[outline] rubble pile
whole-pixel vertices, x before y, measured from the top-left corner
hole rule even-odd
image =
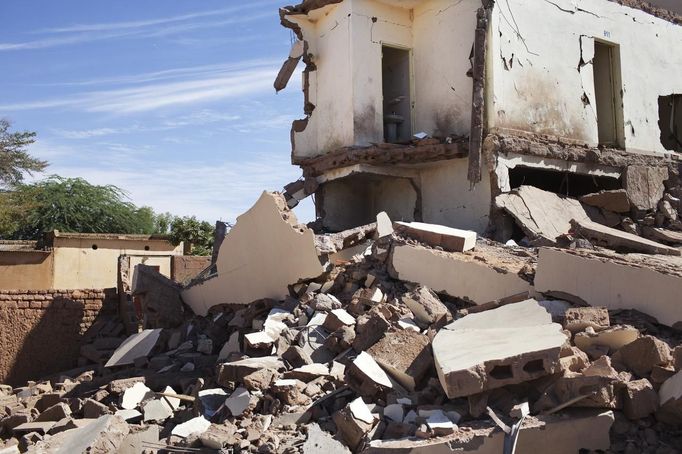
[[[682,354],[679,306],[674,320],[661,320],[630,309],[608,308],[561,291],[538,293],[533,285],[544,264],[536,249],[502,245],[459,230],[416,223],[393,223],[382,213],[375,224],[336,234],[315,236],[314,245],[320,253],[322,274],[291,284],[284,298],[263,298],[246,304],[200,299],[201,315],[186,316],[181,325],[147,329],[126,337],[114,322],[100,328],[99,334],[82,348],[83,367],[17,388],[0,386],[0,453],[87,452],[138,453],[142,452],[371,453],[467,452],[484,453],[554,452],[625,452],[678,453],[682,444]],[[225,245],[245,246],[229,235]],[[296,226],[285,216],[275,220]],[[261,256],[254,260],[276,260]]]

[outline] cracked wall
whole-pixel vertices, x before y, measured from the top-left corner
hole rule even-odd
[[[285,19],[299,25],[316,70],[309,72],[308,101],[315,106],[304,130],[293,133],[294,162],[348,146],[364,146],[383,142],[382,44],[412,50],[412,85],[410,94],[413,102],[412,132],[425,132],[433,136],[468,135],[470,125],[472,80],[467,73],[471,66],[469,59],[480,0],[433,0],[409,3],[368,0],[348,0],[296,15],[287,15]]]
[[[489,65],[488,89],[492,90],[488,126],[493,130],[518,130],[575,140],[595,147],[598,143],[593,65],[595,40],[619,45],[622,88],[623,137],[626,151],[666,152],[660,141],[657,100],[659,96],[680,91],[682,81],[674,76],[682,66],[682,53],[674,51],[682,44],[682,28],[636,9],[628,8],[606,0],[503,0],[496,2],[491,23],[493,40]]]

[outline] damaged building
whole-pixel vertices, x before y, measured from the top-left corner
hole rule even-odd
[[[180,452],[429,454],[624,453],[679,454],[682,450],[682,194],[680,179],[682,96],[682,7],[677,0],[504,0],[309,0],[280,10],[281,21],[296,39],[274,85],[281,91],[302,62],[305,118],[294,122],[291,134],[293,163],[303,168],[303,177],[278,192],[266,192],[229,228],[217,229],[212,257],[191,261],[167,242],[148,248],[115,252],[118,300],[112,304],[101,290],[0,290],[0,377],[8,384],[0,386],[0,454],[110,452],[120,454]],[[18,281],[26,261],[46,261],[49,254],[25,243],[0,246],[17,263],[0,265]],[[317,220],[300,224],[293,210],[306,197],[314,197]],[[79,239],[77,254],[92,257],[105,244],[88,236]],[[99,278],[112,278],[107,265],[90,265]],[[171,255],[170,277],[158,262]]]
[[[283,89],[297,62],[303,60],[304,119],[295,121],[291,132],[292,162],[302,168],[307,191],[315,194],[316,211],[326,229],[336,231],[370,223],[377,212],[386,211],[392,219],[433,223],[483,232],[490,227],[500,240],[511,238],[509,219],[494,205],[495,197],[527,185],[575,198],[604,190],[626,189],[637,211],[656,210],[666,184],[676,185],[682,140],[682,85],[676,76],[682,62],[679,16],[642,2],[509,0],[504,2],[437,0],[332,0],[310,1],[281,10],[282,23],[299,38],[275,85]]]

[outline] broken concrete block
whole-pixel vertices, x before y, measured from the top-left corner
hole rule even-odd
[[[285,404],[297,406],[302,405],[308,405],[310,402],[310,398],[302,392],[306,385],[302,381],[295,379],[279,379],[273,385],[273,390],[278,399]]]
[[[570,221],[574,219],[579,221],[590,220],[579,200],[561,196],[555,193],[542,190],[532,186],[523,185],[511,192],[498,195],[495,199],[495,206],[508,212],[530,239],[535,241],[540,245],[551,245],[556,244],[558,238],[568,233],[571,229]]]
[[[585,376],[581,374],[569,372],[558,378],[546,389],[544,393],[535,403],[533,409],[535,413],[551,409],[567,402],[573,402],[572,406],[581,407],[612,408],[611,409],[621,408],[620,396],[615,387],[615,381],[609,378],[600,376]]]
[[[391,325],[379,310],[372,310],[357,319],[356,330],[356,336],[352,344],[353,348],[357,351],[364,351],[368,349],[382,337],[384,332],[389,329]]]
[[[211,424],[208,430],[201,434],[199,438],[203,446],[217,450],[237,444],[241,439],[236,432],[237,428],[233,425],[225,421],[223,424]]]
[[[656,418],[660,421],[673,425],[682,424],[682,371],[680,371],[664,382],[659,391],[659,400],[660,408],[656,413]]]
[[[304,365],[284,373],[284,378],[291,379],[297,379],[307,383],[308,382],[320,377],[324,377],[330,375],[329,368],[325,364],[313,363],[315,364]]]
[[[669,178],[668,167],[657,167],[649,166],[631,165],[626,168],[623,177],[623,185],[626,191],[632,206],[639,210],[651,210],[656,208],[659,202],[663,197],[665,189],[664,182]]]
[[[36,422],[53,421],[58,421],[71,415],[71,408],[65,403],[60,402],[42,412],[35,420]]]
[[[193,434],[201,435],[210,427],[211,423],[202,416],[198,416],[187,421],[174,427],[170,434],[183,438],[186,438]]]
[[[330,332],[334,332],[344,326],[350,326],[355,325],[356,321],[354,317],[347,312],[346,310],[342,309],[334,309],[329,313],[325,319],[323,326],[326,329]]]
[[[152,421],[162,423],[168,418],[173,415],[173,408],[169,405],[165,399],[161,398],[162,399],[155,399],[151,400],[144,405],[143,410],[144,420],[145,422]]]
[[[681,255],[682,253],[679,249],[667,246],[648,239],[587,220],[571,220],[571,225],[575,233],[580,236],[589,239],[593,244],[598,245],[621,252],[638,252],[648,254],[661,254],[677,256]]]
[[[142,413],[135,409],[125,409],[123,410],[119,410],[115,412],[115,416],[121,417],[124,420],[132,423],[134,421],[142,418]]]
[[[240,387],[235,389],[229,397],[225,401],[225,405],[231,412],[232,416],[237,417],[242,415],[245,410],[249,407],[250,399],[250,393],[246,388]]]
[[[576,296],[589,304],[607,307],[609,309],[635,309],[654,317],[661,323],[670,326],[682,320],[682,312],[679,307],[679,296],[682,292],[682,275],[679,271],[682,258],[657,256],[651,258],[644,256],[625,256],[613,253],[547,248],[540,248],[535,283],[535,290],[542,293],[554,291]],[[640,284],[647,281],[646,287]]]
[[[337,428],[339,436],[343,439],[350,448],[354,450],[358,448],[365,437],[374,425],[374,419],[370,411],[367,407],[362,398],[357,398],[346,406],[345,408],[337,412],[333,416],[333,420]]]
[[[308,426],[308,433],[307,438],[302,447],[302,454],[316,454],[320,453],[331,454],[351,454],[348,448],[330,434],[320,429],[319,424],[313,423]]]
[[[617,354],[620,361],[631,371],[641,377],[644,377],[650,374],[653,367],[656,366],[666,365],[671,362],[672,358],[669,346],[664,342],[652,336],[643,336],[621,348]]]
[[[130,336],[115,350],[111,357],[105,365],[105,367],[113,367],[133,364],[136,359],[143,357],[147,357],[155,346],[161,333],[162,329],[148,329]]]
[[[554,372],[558,367],[561,348],[567,339],[560,325],[551,322],[551,315],[534,300],[528,300],[520,303],[510,304],[484,312],[468,315],[448,325],[438,332],[432,342],[433,351],[436,367],[441,384],[450,399],[479,393],[486,390],[534,379]]]
[[[67,454],[104,453],[117,452],[130,430],[128,424],[122,419],[114,415],[105,415],[79,428],[62,432],[35,445],[37,452],[47,452],[59,454]]]
[[[383,411],[383,416],[395,422],[399,423],[403,423],[404,413],[404,407],[400,404],[390,404],[385,407]]]
[[[182,295],[183,299],[197,315],[206,315],[210,308],[219,304],[249,304],[254,301],[266,298],[281,300],[288,295],[288,286],[302,280],[315,278],[323,273],[324,269],[318,257],[313,231],[297,223],[295,215],[287,206],[283,196],[279,194],[264,192],[254,206],[245,213],[238,217],[236,225],[229,231],[220,248],[216,264],[217,274],[185,289]]]
[[[250,333],[244,336],[246,347],[257,350],[268,349],[272,347],[275,341],[270,335],[265,332],[260,331],[262,332]]]
[[[608,328],[610,325],[608,310],[606,308],[592,307],[581,307],[577,308],[568,308],[564,314],[564,328],[574,333],[585,330],[586,327],[591,327],[596,331]]]
[[[379,365],[399,383],[410,391],[414,391],[416,386],[433,367],[433,358],[430,347],[430,341],[428,337],[412,330],[400,330],[386,333],[382,339],[371,347],[367,352]]]
[[[607,451],[611,446],[609,432],[615,418],[612,411],[588,410],[574,416],[558,415],[527,417],[521,426],[515,453],[546,453],[550,445],[552,454],[573,454],[584,451]],[[498,454],[504,452],[505,436],[503,431],[491,422],[486,426],[461,427],[451,435],[423,440],[411,438],[395,440],[373,440],[363,452],[369,454],[386,454],[405,453],[416,454],[447,453]]]
[[[583,351],[588,352],[593,346],[605,346],[613,352],[634,341],[639,337],[640,333],[635,327],[616,325],[605,330],[597,332],[583,332],[577,333],[574,337],[574,344]]]
[[[18,425],[11,430],[15,434],[24,434],[33,432],[37,432],[43,434],[47,434],[56,423],[56,421],[36,421],[32,422],[28,422]]]
[[[393,387],[389,378],[384,371],[369,354],[365,352],[361,352],[347,369],[350,385],[361,395],[372,396],[383,391],[385,389],[389,389]]]
[[[401,299],[403,303],[407,305],[418,321],[429,325],[436,324],[436,327],[440,327],[452,320],[452,316],[446,306],[440,300],[436,294],[428,288],[420,285],[409,292],[403,295]]]
[[[596,360],[583,370],[582,371],[583,376],[599,376],[615,380],[619,378],[618,372],[612,367],[611,363],[611,359],[605,355]]]
[[[439,293],[443,293],[478,304],[483,304],[510,296],[531,291],[531,285],[519,275],[527,264],[517,257],[513,257],[501,247],[478,245],[476,252],[460,253],[450,253],[413,245],[395,245],[392,256],[392,276],[398,279],[424,285]],[[494,267],[486,262],[496,263]]]
[[[137,382],[131,387],[125,390],[122,397],[121,404],[122,409],[135,409],[142,401],[148,395],[152,393],[150,388],[148,388],[145,384],[141,382]]]
[[[227,342],[223,346],[220,351],[218,355],[218,362],[222,362],[228,358],[233,353],[240,352],[239,339],[239,332],[235,330],[230,336]]]
[[[377,230],[377,238],[380,239],[392,235],[394,231],[392,223],[387,213],[383,211],[378,213],[376,218]]]
[[[111,413],[107,406],[99,402],[92,399],[84,399],[82,407],[83,417],[89,419],[96,419],[107,414]]]
[[[397,232],[415,239],[427,245],[434,247],[439,247],[446,251],[453,252],[463,252],[473,249],[476,245],[476,240],[477,236],[476,232],[452,228],[441,225],[416,222],[399,222],[394,222],[394,227]]]
[[[652,414],[658,409],[659,403],[659,397],[652,385],[647,379],[639,379],[641,380],[630,381],[625,383],[623,402],[623,411],[627,418],[631,420],[636,420],[644,418]]]
[[[622,189],[618,189],[616,190],[603,190],[599,192],[588,194],[583,196],[578,200],[587,205],[596,207],[616,213],[628,213],[630,210],[630,202],[626,190]]]
[[[245,376],[263,368],[278,370],[284,369],[284,364],[277,356],[269,356],[267,357],[249,358],[219,365],[217,375],[216,382],[220,385],[228,387],[233,383],[239,381]]]

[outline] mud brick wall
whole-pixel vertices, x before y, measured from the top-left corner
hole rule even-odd
[[[104,290],[0,290],[0,383],[5,383],[15,386],[23,385],[27,380],[34,380],[47,375],[70,369],[77,365],[82,338],[100,315],[114,315],[117,310],[116,289]]]
[[[190,280],[198,275],[198,274],[209,266],[211,262],[211,256],[173,256],[171,259],[171,277],[175,282],[183,283]]]

